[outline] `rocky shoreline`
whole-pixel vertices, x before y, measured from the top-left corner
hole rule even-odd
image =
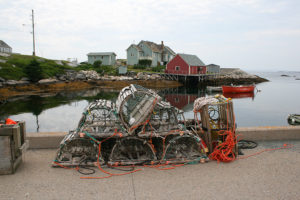
[[[81,90],[89,88],[97,88],[120,89],[130,84],[139,84],[146,87],[153,88],[169,88],[182,86],[184,83],[164,79],[158,74],[144,73],[142,72],[128,76],[109,76],[107,75],[101,76],[94,70],[86,71],[82,70],[78,72],[72,70],[68,70],[63,74],[47,79],[43,79],[35,83],[31,83],[26,77],[18,81],[14,80],[5,80],[0,77],[0,99],[27,94],[32,94],[52,91],[73,90]],[[219,76],[212,80],[207,80],[206,85],[240,84],[250,84],[264,82],[269,80],[250,74],[243,71],[238,68],[227,68],[225,69],[221,69]]]

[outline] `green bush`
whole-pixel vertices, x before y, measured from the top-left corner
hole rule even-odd
[[[28,77],[32,82],[37,82],[41,79],[43,78],[43,73],[42,68],[39,62],[35,59],[33,59],[25,68],[25,70],[24,70]]]
[[[152,62],[152,60],[144,59],[142,59],[138,61],[138,65],[147,67],[151,66]]]
[[[100,60],[96,60],[93,64],[94,68],[100,68],[100,67],[102,63],[102,61]]]
[[[145,65],[135,65],[134,64],[133,69],[142,69],[143,70],[147,68]]]
[[[152,70],[154,72],[164,72],[166,67],[164,66],[155,66],[157,67],[153,67]]]

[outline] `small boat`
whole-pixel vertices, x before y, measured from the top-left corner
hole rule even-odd
[[[300,114],[291,114],[289,115],[287,120],[290,125],[300,125]]]
[[[253,92],[255,88],[255,85],[251,85],[243,86],[244,85],[238,86],[227,86],[223,85],[222,87],[223,93],[243,93],[248,92],[246,93]]]
[[[224,96],[227,98],[233,98],[231,99],[240,98],[254,98],[255,94],[254,96],[254,92],[245,92],[241,93],[223,93],[223,97]]]
[[[206,89],[208,92],[222,92],[222,87],[218,86],[207,86]]]

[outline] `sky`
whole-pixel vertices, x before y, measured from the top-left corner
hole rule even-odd
[[[88,52],[115,52],[118,58],[126,58],[126,49],[133,43],[138,44],[142,39],[159,43],[163,42],[177,53],[183,53],[196,55],[206,64],[214,63],[224,67],[238,67],[245,70],[265,70],[272,71],[281,70],[300,71],[300,0],[158,0],[76,0],[0,0],[0,38],[12,47],[14,52],[28,55],[32,54],[32,38],[31,13],[34,8],[36,43],[36,55],[51,59],[64,60],[68,58],[77,58],[79,62],[86,61]]]

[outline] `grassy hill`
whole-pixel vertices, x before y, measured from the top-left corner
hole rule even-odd
[[[67,61],[61,61],[53,60],[35,56],[35,57],[27,55],[15,54],[11,54],[7,56],[0,54],[0,77],[9,80],[19,80],[24,77],[29,78],[26,72],[26,67],[35,59],[39,64],[41,68],[42,72],[42,78],[48,78],[53,77],[60,74],[64,74],[66,70],[73,70],[77,71],[84,70],[94,70],[101,74],[116,75],[116,67],[108,66],[101,66],[96,68],[92,65],[87,63],[83,63],[77,66],[78,67],[73,67],[69,66]]]
[[[12,54],[8,56],[1,56],[0,54],[0,77],[5,78],[3,79],[19,80],[23,77],[28,77],[26,73],[25,69],[30,63],[33,59],[36,59],[42,68],[42,72],[43,78],[47,78],[52,77],[58,74],[64,73],[65,68],[66,69],[75,69],[69,66],[68,66],[66,61],[58,62],[54,60],[46,59],[41,57],[17,54]]]

